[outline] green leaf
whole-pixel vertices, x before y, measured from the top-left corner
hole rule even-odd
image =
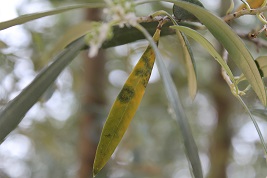
[[[103,129],[101,134],[100,141],[98,145],[94,162],[93,171],[94,176],[101,170],[110,158],[117,146],[121,140],[129,125],[136,112],[144,94],[147,85],[153,68],[155,59],[155,55],[150,45],[143,54],[125,83],[122,89],[116,99],[111,109]],[[157,29],[153,37],[156,42],[158,42],[160,35],[160,31],[161,30]]]
[[[11,131],[15,129],[27,112],[38,100],[51,84],[55,81],[57,77],[60,73],[76,56],[84,45],[84,40],[80,39],[73,43],[65,49],[58,55],[57,55],[52,63],[40,72],[38,76],[16,97],[5,106],[0,112],[0,143],[2,143],[4,139]]]
[[[170,2],[172,2],[176,5],[183,8],[191,13],[197,17],[208,29],[224,47],[228,52],[231,58],[239,68],[244,75],[265,107],[266,105],[266,94],[264,85],[259,72],[251,54],[246,47],[244,43],[238,36],[223,20],[201,7],[189,3],[172,0],[164,0]]]
[[[256,59],[255,60],[257,66],[259,70],[259,73],[260,71],[262,77],[267,77],[267,56],[261,56]]]
[[[250,118],[253,123],[256,130],[258,134],[263,148],[265,155],[265,159],[267,162],[267,146],[266,146],[264,138],[260,129],[255,118],[254,118],[249,109],[245,103],[240,96],[236,95],[238,96],[236,96],[239,101],[245,109],[249,115]]]
[[[189,94],[192,99],[194,99],[196,95],[197,91],[197,79],[195,62],[192,50],[190,46],[189,42],[187,38],[184,34],[177,30],[176,33],[180,42],[181,43],[184,55],[184,58],[186,65],[188,80],[188,82]]]
[[[236,83],[233,75],[231,71],[231,70],[227,64],[223,59],[221,56],[216,50],[210,42],[199,33],[194,30],[191,29],[186,27],[180,26],[172,26],[171,28],[182,31],[185,34],[189,36],[202,45],[214,58],[221,66],[226,72],[230,78],[232,82],[236,85],[236,89],[237,88],[237,84]]]
[[[196,68],[194,58],[192,51],[192,50],[186,36],[178,30],[174,30],[176,31],[176,35],[178,38],[181,44],[182,49],[186,66],[188,79],[188,85],[190,97],[193,99],[195,98],[197,91],[197,83]],[[174,25],[178,25],[178,24],[171,14],[170,16],[170,14],[168,12],[161,10],[156,12],[151,15],[153,17],[160,15],[164,15],[168,16]]]
[[[191,165],[193,173],[195,177],[196,178],[203,178],[203,176],[200,159],[199,160],[198,150],[191,131],[188,121],[181,103],[180,102],[179,96],[174,83],[171,77],[169,72],[166,67],[163,61],[163,59],[156,45],[151,37],[147,31],[141,26],[135,26],[142,32],[150,43],[156,55],[156,60],[159,72],[160,72],[166,93],[168,99],[176,117],[178,124],[180,128],[185,148],[185,151],[188,159]]]
[[[174,3],[173,8],[173,13],[175,17],[179,20],[186,20],[193,21],[197,21],[197,18],[191,13],[190,13],[186,10],[178,6],[177,7]],[[201,7],[204,7],[202,3],[200,1],[196,0],[181,0],[179,1],[183,1],[197,5]]]
[[[53,15],[61,13],[68,11],[77,9],[82,8],[98,8],[105,7],[105,4],[103,3],[85,3],[87,4],[74,5],[63,7],[53,10],[43,12],[28,14],[23,15],[18,17],[11,20],[5,21],[0,23],[0,30],[1,30],[17,25],[21,24],[37,19],[44,17]]]

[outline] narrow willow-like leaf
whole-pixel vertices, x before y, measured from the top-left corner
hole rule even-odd
[[[193,15],[187,11],[182,8],[175,5],[173,5],[173,13],[176,18],[180,20],[186,20],[193,21],[197,21],[197,18]],[[202,3],[200,1],[196,0],[180,0],[183,1],[194,4],[199,6],[204,7]]]
[[[21,24],[37,19],[44,17],[53,15],[61,13],[68,11],[77,9],[82,8],[96,8],[105,7],[105,4],[103,3],[85,3],[87,4],[74,5],[63,7],[53,10],[37,13],[27,14],[20,16],[11,20],[5,21],[0,23],[0,30],[1,30],[17,25]]]
[[[194,30],[191,29],[186,27],[180,26],[173,26],[170,28],[173,28],[181,31],[185,34],[189,36],[202,45],[214,58],[221,66],[226,72],[230,78],[232,82],[236,85],[236,89],[237,89],[237,85],[235,82],[235,80],[230,68],[229,67],[226,62],[225,62],[221,56],[216,50],[210,42],[199,33]]]
[[[239,68],[246,78],[261,101],[264,106],[266,106],[267,100],[266,93],[264,85],[259,72],[253,58],[251,54],[246,47],[244,43],[234,31],[221,19],[205,9],[190,3],[173,0],[162,0],[166,2],[171,2],[178,6],[183,8],[197,17],[208,29],[214,36],[224,47],[228,52],[230,57],[235,63]],[[135,2],[137,5],[156,1],[155,0],[143,0]]]
[[[57,77],[60,73],[76,56],[84,45],[84,40],[80,39],[69,46],[60,53],[49,66],[42,70],[38,76],[16,97],[11,101],[3,108],[1,109],[0,114],[0,143],[2,143],[4,139],[20,122],[27,112],[38,100],[51,84],[55,81]]]
[[[182,33],[179,31],[177,31],[176,34],[177,35],[182,46],[183,51],[184,55],[184,57],[186,65],[188,80],[188,82],[189,94],[192,99],[194,99],[196,95],[197,91],[197,79],[195,63],[194,56],[188,40],[186,36]]]
[[[256,59],[255,60],[256,63],[258,67],[262,77],[267,77],[267,56],[261,56]]]
[[[187,71],[188,81],[189,94],[192,99],[194,99],[196,95],[197,91],[197,79],[195,62],[193,53],[188,40],[186,36],[178,30],[176,30],[176,35],[180,41],[183,53]],[[178,25],[178,24],[173,18],[170,14],[164,11],[158,11],[158,13],[166,15],[169,17],[174,25]]]
[[[167,97],[169,101],[177,120],[178,124],[180,128],[185,148],[185,151],[188,159],[191,165],[193,174],[194,174],[195,178],[203,178],[203,175],[197,147],[193,137],[192,134],[188,121],[181,103],[180,102],[179,96],[174,83],[167,68],[166,67],[163,61],[163,59],[156,45],[153,41],[153,40],[147,31],[141,26],[137,26],[137,27],[145,36],[150,43],[156,55],[158,69],[162,78]]]
[[[262,144],[265,155],[266,162],[267,160],[267,148],[264,138],[260,129],[255,118],[254,118],[249,109],[245,103],[240,96],[236,95],[238,96],[236,96],[239,101],[245,109],[249,115],[250,119],[251,119],[258,134],[260,139],[261,143]]]
[[[119,144],[131,121],[134,116],[143,96],[151,74],[155,59],[155,55],[150,45],[141,57],[139,61],[134,68],[116,99],[111,109],[101,134],[100,141],[98,145],[94,162],[93,171],[94,176],[101,170],[110,158],[118,144]],[[160,29],[157,29],[153,37],[156,43],[158,42],[160,35]]]
[[[190,12],[198,18],[209,30],[224,47],[228,52],[230,57],[240,69],[245,76],[262,103],[266,106],[266,93],[264,85],[261,77],[256,65],[252,56],[246,47],[244,43],[239,37],[223,20],[201,7],[188,3],[171,0],[167,0],[168,2],[172,2]]]

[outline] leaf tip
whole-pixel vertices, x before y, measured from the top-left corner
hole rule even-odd
[[[96,177],[96,176],[99,172],[101,169],[100,169],[94,165],[93,168],[93,178]]]

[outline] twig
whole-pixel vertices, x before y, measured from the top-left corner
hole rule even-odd
[[[263,12],[267,11],[267,6],[265,6],[260,8],[254,9],[246,9],[236,12],[229,14],[223,17],[223,20],[226,22],[228,22],[232,20],[241,17],[239,16],[248,15],[256,15]]]
[[[151,16],[142,17],[138,17],[137,20],[138,23],[145,22],[153,22],[157,21],[158,22],[163,20],[164,16],[157,16],[153,17],[150,15]]]
[[[258,48],[262,47],[267,48],[267,41],[257,38],[254,38],[256,37],[249,35],[251,34],[238,34],[239,37],[246,40],[253,42],[257,47]]]

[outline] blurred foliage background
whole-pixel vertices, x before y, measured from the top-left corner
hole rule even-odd
[[[133,43],[101,51],[100,55],[94,59],[87,59],[87,52],[82,52],[61,75],[41,99],[27,114],[15,131],[9,135],[0,147],[0,178],[19,178],[32,177],[45,178],[49,177],[66,178],[76,177],[80,178],[91,177],[92,161],[101,130],[110,108],[121,87],[148,43],[144,40]],[[197,96],[193,102],[190,98],[187,89],[186,73],[179,44],[175,36],[167,36],[160,40],[160,49],[175,81],[199,149],[202,164],[205,177],[214,178],[221,178],[225,177],[234,178],[240,177],[244,178],[263,177],[267,175],[266,163],[256,130],[245,112],[232,95],[228,87],[221,77],[219,65],[196,43],[190,39],[196,61],[199,88]],[[149,85],[138,111],[121,143],[106,167],[97,177],[122,178],[186,178],[191,177],[187,160],[183,148],[177,123],[172,117],[159,75],[154,68]],[[58,41],[68,29],[84,21],[105,19],[97,9],[92,10],[76,10],[30,22],[22,25],[9,28],[0,32],[0,105],[3,106],[24,88],[51,59],[53,49]],[[89,2],[84,0],[75,1],[45,0],[11,0],[7,2],[0,2],[0,21],[8,20],[22,14],[36,12],[71,4]],[[260,29],[262,25],[254,16],[246,16],[229,23],[239,34],[246,34],[255,29]],[[154,3],[137,7],[138,16],[146,16],[157,10],[163,9],[171,12],[172,5],[167,3]],[[202,0],[205,7],[220,16],[224,16],[226,10],[229,6],[229,2],[224,0],[211,1]],[[250,108],[262,108],[254,93],[250,92],[244,97]],[[260,48],[253,43],[246,41],[247,45],[254,57],[266,54],[266,50],[264,46]],[[256,117],[265,138],[267,138],[266,129],[267,125],[266,118]],[[222,51],[221,45],[206,31],[201,32],[217,47],[218,51]],[[261,40],[266,40],[266,36],[260,36]],[[235,71],[235,66],[230,61],[231,66]]]

